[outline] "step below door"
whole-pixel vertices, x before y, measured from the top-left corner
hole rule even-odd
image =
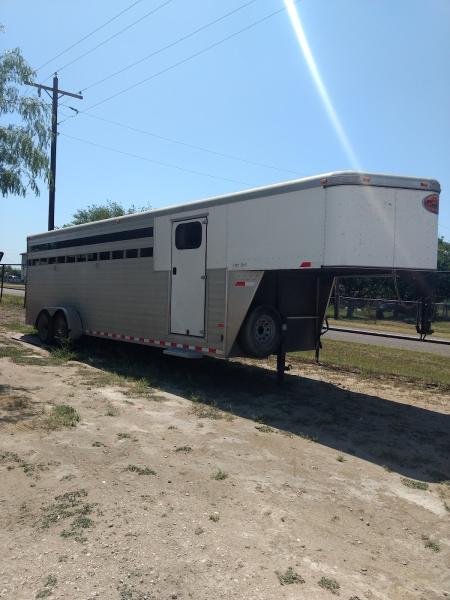
[[[172,227],[172,259],[170,329],[171,333],[200,337],[205,337],[206,254],[207,218],[198,218],[173,222]]]

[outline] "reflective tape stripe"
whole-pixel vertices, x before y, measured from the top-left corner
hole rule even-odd
[[[256,285],[256,283],[255,281],[237,280],[234,285],[237,287],[252,287]]]
[[[155,346],[175,348],[179,349],[195,351],[200,353],[217,354],[215,355],[223,354],[223,351],[210,347],[205,347],[183,343],[179,343],[162,340],[154,340],[154,339],[107,332],[90,330],[86,330],[85,334],[98,337],[103,337],[128,341],[134,341],[138,343],[151,345]]]

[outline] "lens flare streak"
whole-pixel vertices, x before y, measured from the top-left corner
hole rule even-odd
[[[297,39],[310,72],[327,114],[332,124],[338,138],[344,150],[351,165],[355,169],[360,170],[359,162],[356,157],[355,153],[342,124],[337,114],[325,85],[321,76],[309,44],[298,13],[295,0],[283,0]]]

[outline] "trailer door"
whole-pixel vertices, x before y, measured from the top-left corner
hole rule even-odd
[[[171,289],[171,318],[170,331],[177,334],[201,337],[205,336],[205,310],[206,250],[207,218],[199,218],[172,222],[172,254]]]

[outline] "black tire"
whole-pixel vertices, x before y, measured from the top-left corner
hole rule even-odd
[[[247,316],[241,328],[239,336],[239,341],[242,347],[247,354],[254,357],[263,358],[268,356],[277,352],[279,348],[281,336],[281,319],[279,313],[272,306],[258,306],[252,310]]]
[[[39,340],[44,344],[52,344],[54,337],[53,339],[52,321],[48,312],[43,310],[39,315],[36,324]]]
[[[69,337],[69,331],[67,321],[65,316],[63,312],[59,311],[53,316],[52,321],[53,337],[57,343],[62,344],[68,341]]]

